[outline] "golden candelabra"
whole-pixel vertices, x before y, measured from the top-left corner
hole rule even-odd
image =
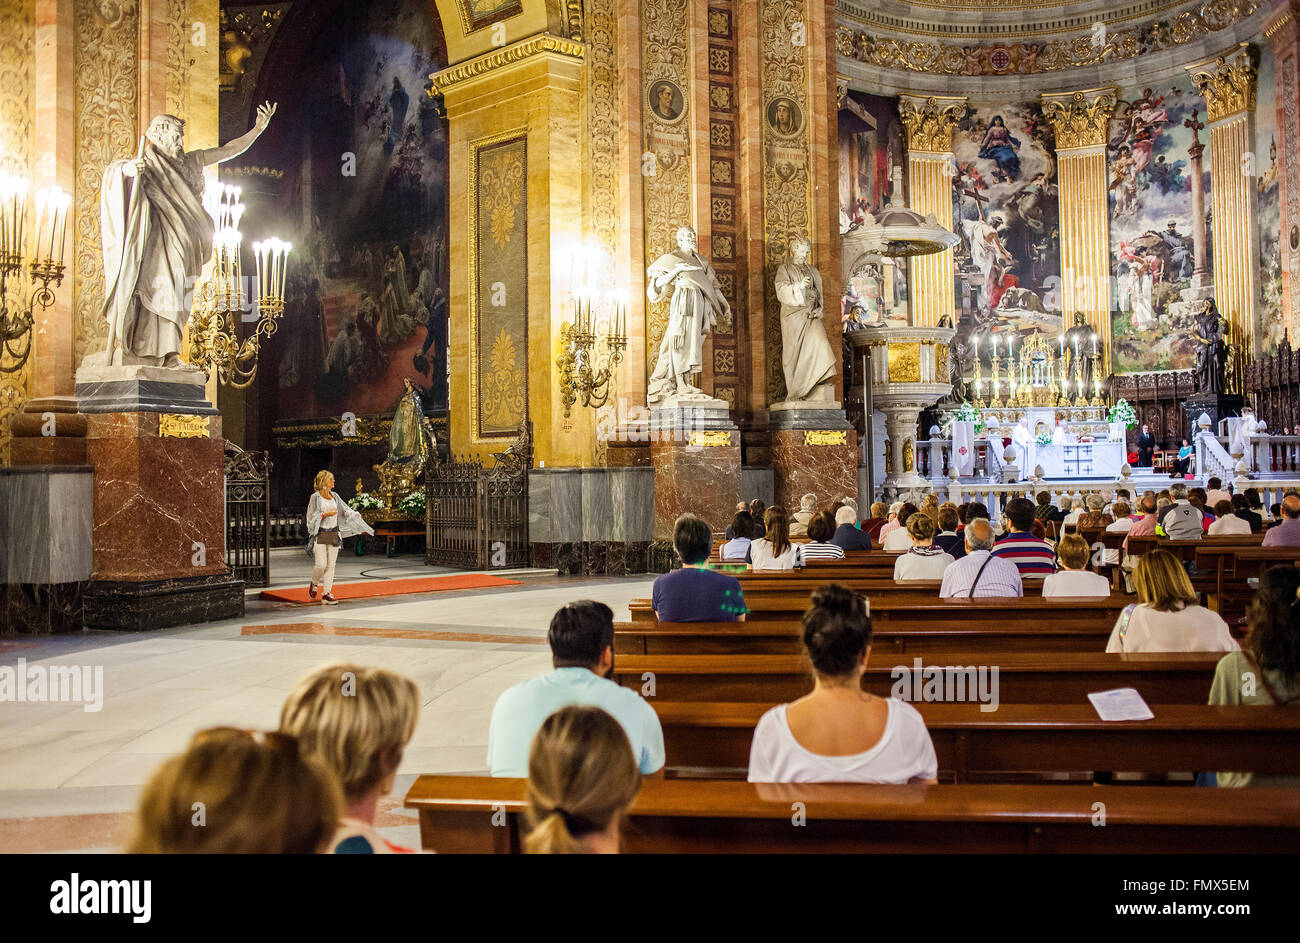
[[[627,297],[616,291],[607,291],[602,299],[590,285],[599,278],[604,269],[599,251],[589,247],[577,246],[572,250],[569,280],[573,320],[560,326],[560,352],[555,360],[560,374],[561,401],[566,421],[570,418],[572,406],[580,401],[583,407],[600,408],[608,402],[615,369],[622,362],[627,344]],[[603,306],[607,313],[606,333],[601,337],[596,315]],[[597,348],[601,340],[605,341],[606,357],[604,366],[597,365]]]
[[[64,269],[62,262],[66,238],[66,216],[72,197],[58,188],[36,192],[34,242],[29,256],[25,256],[27,201],[30,184],[27,179],[0,172],[0,354],[0,372],[13,373],[22,369],[31,355],[35,311],[47,309],[57,300],[51,285],[61,286]]]
[[[257,373],[260,342],[275,334],[285,306],[286,267],[292,245],[274,237],[251,245],[255,258],[257,298],[252,308],[252,318],[257,322],[252,332],[241,341],[236,328],[249,306],[245,304],[241,258],[242,236],[238,227],[245,207],[239,201],[241,187],[219,185],[209,189],[204,202],[215,223],[212,265],[209,276],[196,287],[190,322],[190,362],[211,375],[215,368],[220,384],[242,389],[251,385]]]

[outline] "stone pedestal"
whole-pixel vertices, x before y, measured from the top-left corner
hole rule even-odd
[[[857,498],[858,488],[857,476],[858,456],[856,434],[841,409],[781,404],[771,409],[771,452],[774,482],[774,503],[784,506],[790,514],[799,509],[801,496],[810,493],[816,495],[818,504],[846,497]]]
[[[675,521],[682,513],[691,512],[701,518],[716,532],[724,531],[735,512],[735,507],[741,496],[741,454],[739,429],[730,421],[728,405],[724,401],[711,399],[654,409],[650,416],[650,451],[654,471],[654,512],[653,537],[656,542],[671,541]]]
[[[221,418],[202,396],[201,373],[196,379],[177,371],[175,381],[147,376],[88,378],[84,367],[78,374],[78,390],[87,423],[87,459],[94,468],[94,546],[92,582],[84,604],[87,627],[137,630],[241,616],[244,610],[243,582],[232,579],[224,560],[224,492]],[[117,368],[127,372],[151,368]]]
[[[83,598],[90,584],[92,557],[93,501],[93,470],[87,466],[44,466],[0,467],[0,624],[4,631],[31,634],[81,631],[83,627]]]
[[[1183,401],[1182,406],[1188,426],[1187,439],[1194,442],[1198,433],[1197,420],[1202,413],[1208,414],[1211,430],[1217,430],[1221,419],[1240,416],[1245,403],[1243,396],[1231,394],[1197,393]]]
[[[86,425],[85,418],[79,414],[77,398],[68,396],[53,396],[32,399],[25,403],[22,412],[10,419],[11,443],[11,464],[15,466],[46,465],[80,465],[86,462],[85,439]]]

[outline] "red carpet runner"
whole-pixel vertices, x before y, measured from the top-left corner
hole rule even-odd
[[[336,599],[341,600],[381,597],[500,586],[519,585],[521,581],[481,574],[459,575],[422,578],[387,580],[374,580],[334,585],[332,591]],[[307,587],[262,590],[259,595],[261,599],[281,602],[310,603]],[[316,602],[320,600],[319,588]]]

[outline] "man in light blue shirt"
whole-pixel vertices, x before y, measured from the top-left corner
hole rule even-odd
[[[635,691],[605,678],[613,665],[613,611],[603,603],[587,600],[567,604],[553,616],[548,633],[554,670],[544,676],[515,684],[498,698],[491,717],[487,761],[493,776],[527,778],[531,743],[546,718],[563,707],[575,705],[600,707],[617,720],[626,733],[642,774],[652,774],[663,768],[665,753],[662,729],[656,711]]]

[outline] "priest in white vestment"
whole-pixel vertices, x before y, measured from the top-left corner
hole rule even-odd
[[[807,237],[798,235],[790,243],[790,258],[778,267],[774,280],[776,293],[781,305],[782,349],[782,365],[787,389],[786,402],[807,401],[828,402],[833,399],[832,383],[836,373],[835,358],[823,321],[822,279],[816,267],[810,264],[811,244]]]
[[[1011,437],[1016,451],[1018,463],[1021,473],[1026,476],[1033,470],[1033,449],[1034,439],[1029,429],[1027,419],[1023,419],[1013,428]]]
[[[106,289],[103,316],[108,322],[107,362],[111,364],[140,364],[178,368],[183,329],[190,315],[188,301],[193,284],[212,255],[214,223],[204,207],[204,167],[241,155],[266,128],[277,106],[267,102],[259,107],[253,129],[222,147],[183,151],[184,121],[172,115],[157,115],[151,122],[135,158],[112,161],[104,171],[100,192],[101,234]]]
[[[697,238],[693,227],[683,226],[676,231],[678,250],[662,255],[647,269],[647,296],[652,303],[671,297],[669,320],[661,342],[654,370],[647,384],[647,404],[654,405],[670,397],[709,398],[690,381],[691,375],[702,371],[704,338],[716,324],[719,315],[730,316],[730,308],[714,271],[707,261],[697,253]]]

